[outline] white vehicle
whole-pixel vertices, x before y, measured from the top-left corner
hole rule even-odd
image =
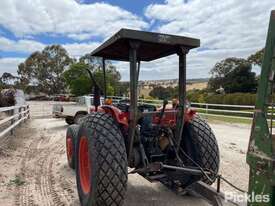
[[[92,96],[82,96],[77,98],[77,102],[68,102],[60,104],[56,103],[58,104],[53,105],[53,109],[52,113],[54,117],[59,118],[65,118],[66,123],[70,125],[73,124],[77,124],[79,123],[79,119],[90,113],[90,109],[93,104],[94,97]],[[100,100],[100,104],[102,105],[104,101],[104,98],[101,97]]]

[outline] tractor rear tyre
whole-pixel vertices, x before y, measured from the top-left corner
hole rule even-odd
[[[75,169],[75,162],[76,156],[75,158],[76,151],[75,153],[76,146],[76,142],[79,129],[79,126],[77,125],[71,125],[67,128],[66,141],[66,149],[68,164],[70,168]]]
[[[218,144],[215,136],[212,130],[206,121],[199,116],[195,116],[193,120],[185,127],[183,140],[181,146],[183,150],[185,150],[188,155],[202,168],[209,171],[213,172],[213,175],[210,175],[208,179],[205,175],[201,180],[206,183],[210,185],[216,180],[216,175],[218,174],[219,168],[220,159],[219,150]],[[185,164],[196,167],[196,164],[192,163],[192,161],[188,160],[185,163]],[[191,181],[197,180],[197,177],[190,177]]]
[[[74,116],[73,120],[74,124],[76,124],[80,125],[81,123],[81,119],[87,115],[88,114],[83,112],[79,112]]]
[[[76,175],[77,187],[80,201],[82,206],[122,206],[126,194],[128,173],[127,166],[127,157],[124,139],[116,122],[110,114],[102,113],[93,113],[83,118],[80,125],[77,143],[77,154]]]
[[[170,180],[180,182],[182,187],[186,187],[200,180],[210,185],[216,180],[216,175],[218,174],[220,161],[218,144],[213,132],[210,127],[205,120],[198,116],[195,116],[193,120],[185,125],[183,135],[182,141],[180,146],[181,148],[179,154],[185,166],[196,167],[200,166],[203,169],[207,171],[211,171],[213,175],[203,176],[186,175],[179,172],[170,172],[168,176]],[[185,156],[187,155],[191,158],[189,159]],[[181,152],[184,151],[185,155]]]

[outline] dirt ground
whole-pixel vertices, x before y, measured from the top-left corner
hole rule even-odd
[[[45,118],[33,118],[16,130],[15,135],[0,140],[0,206],[25,206],[40,205],[44,206],[57,205],[70,205],[75,206],[79,205],[76,187],[74,171],[70,169],[67,165],[65,150],[65,133],[67,126],[63,119]],[[247,189],[248,173],[248,167],[245,162],[245,154],[247,147],[250,127],[216,123],[211,125],[217,137],[221,152],[221,170],[219,172],[235,184],[244,189]],[[137,175],[129,175],[128,190],[125,206],[135,206],[139,205],[150,206],[194,206],[199,206],[208,205],[204,200],[189,196],[179,196],[170,191],[165,187],[158,183],[151,183]],[[235,191],[226,185],[222,184],[223,191]],[[51,107],[45,107],[50,111]],[[36,102],[36,109],[38,107]]]

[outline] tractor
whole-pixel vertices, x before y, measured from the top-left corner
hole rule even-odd
[[[200,46],[200,40],[193,38],[157,33],[126,29],[122,29],[92,52],[90,56],[102,58],[103,71],[105,77],[105,60],[130,62],[130,95],[129,102],[121,102],[115,105],[109,103],[100,105],[100,90],[103,90],[106,98],[106,78],[104,90],[95,85],[94,90],[95,101],[90,113],[81,119],[78,125],[68,126],[66,139],[67,153],[69,165],[76,170],[77,187],[80,201],[82,206],[109,206],[113,205],[122,206],[126,195],[128,174],[138,174],[150,181],[158,181],[173,190],[180,188],[185,189],[192,188],[208,198],[209,200],[218,202],[218,193],[209,186],[216,181],[220,161],[218,144],[215,136],[207,122],[203,119],[191,108],[186,99],[186,57],[189,51]],[[141,62],[146,62],[173,55],[177,54],[179,63],[178,72],[179,76],[178,93],[178,103],[168,108],[168,101],[164,100],[161,108],[138,103],[138,80]],[[90,75],[94,82],[91,71]]]

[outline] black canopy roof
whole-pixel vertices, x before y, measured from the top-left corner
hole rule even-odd
[[[91,53],[92,56],[102,57],[106,59],[114,60],[129,61],[129,41],[135,40],[140,42],[140,46],[138,50],[137,57],[138,61],[150,61],[177,53],[180,46],[183,46],[189,49],[195,48],[200,46],[200,40],[198,39],[180,36],[149,32],[141,31],[126,29],[122,29],[114,35]]]

